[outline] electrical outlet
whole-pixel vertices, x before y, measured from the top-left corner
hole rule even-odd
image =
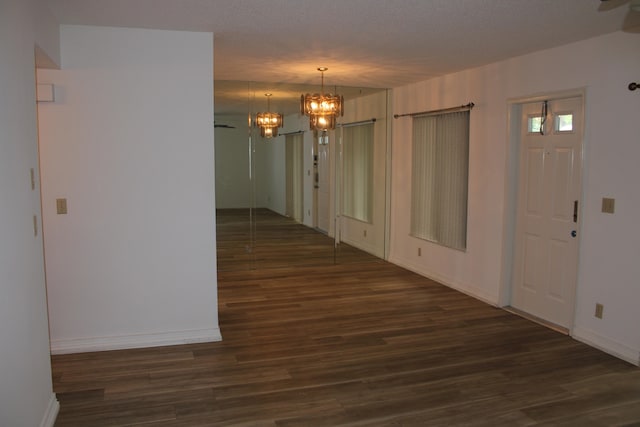
[[[367,229],[363,230],[363,236],[366,237],[367,235],[367,230],[365,230]]]
[[[601,319],[603,318],[603,304],[599,303],[596,303],[595,310],[595,317]]]

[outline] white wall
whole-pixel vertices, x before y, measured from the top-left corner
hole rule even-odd
[[[580,229],[581,237],[576,316],[572,336],[638,364],[640,353],[640,312],[637,308],[640,292],[637,282],[640,272],[640,229],[635,221],[640,215],[640,198],[637,190],[640,174],[636,164],[640,154],[637,125],[640,108],[640,93],[627,90],[628,82],[637,81],[640,67],[640,36],[620,32],[608,35],[524,56],[408,86],[394,89],[393,112],[397,114],[462,105],[472,100],[476,105],[471,114],[468,244],[467,252],[455,251],[409,236],[411,140],[411,119],[394,120],[393,141],[392,211],[392,231],[390,260],[494,304],[503,303],[500,299],[502,288],[509,285],[503,274],[510,267],[503,264],[503,244],[509,241],[503,226],[513,214],[513,205],[505,196],[505,188],[510,181],[509,146],[507,127],[508,99],[579,88],[586,89],[586,107],[583,184],[584,194]],[[617,212],[613,215],[600,213],[601,197],[615,197]],[[596,301],[605,305],[604,319],[600,320],[593,316]],[[417,256],[417,247],[422,247],[422,257]]]
[[[41,16],[50,16],[40,3],[21,0],[10,0],[0,3],[0,198],[0,302],[0,425],[16,427],[52,426],[58,409],[58,403],[52,389],[41,227],[40,214],[40,196],[35,95],[35,68],[34,47],[37,42],[47,55],[53,59],[60,39],[55,24],[42,21]],[[30,168],[35,171],[35,189],[31,189]],[[38,234],[34,236],[33,216],[37,220]]]
[[[215,223],[213,100],[213,34],[152,30],[75,26],[61,27],[62,71],[41,70],[39,80],[56,85],[56,102],[39,105],[45,251],[52,352],[61,353],[218,340]],[[67,198],[68,215],[56,215],[56,198]]]

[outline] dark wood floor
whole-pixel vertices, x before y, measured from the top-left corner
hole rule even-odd
[[[136,425],[181,426],[417,426],[640,426],[640,369],[541,326],[483,303],[407,271],[364,254],[360,260],[349,250],[348,262],[286,265],[287,252],[301,250],[296,243],[268,245],[273,268],[267,268],[267,257],[263,257],[261,269],[245,269],[247,263],[222,248],[219,267],[219,311],[223,342],[158,348],[53,356],[54,389],[62,406],[55,426],[113,426]],[[280,218],[272,218],[274,225],[314,241],[313,232]],[[238,229],[221,221],[218,237],[224,247],[229,234],[241,239]]]
[[[217,212],[217,266],[219,271],[257,269],[269,269],[282,267],[320,266],[367,262],[380,262],[380,259],[342,243],[336,247],[334,239],[320,232],[313,232],[308,228],[265,209],[255,209],[251,211],[239,209],[218,210]],[[250,219],[253,219],[254,226],[249,225]]]

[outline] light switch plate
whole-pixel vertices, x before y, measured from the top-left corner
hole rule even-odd
[[[602,212],[604,213],[608,213],[613,214],[615,209],[615,199],[611,198],[603,198],[602,201]]]
[[[595,308],[595,317],[601,319],[603,318],[603,304],[600,303],[596,303]]]
[[[65,198],[59,198],[61,199],[56,199],[56,204],[57,214],[67,214],[67,199]]]

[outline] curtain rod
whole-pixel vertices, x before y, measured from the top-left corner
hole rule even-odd
[[[303,130],[299,130],[297,131],[290,132],[286,133],[282,133],[278,135],[283,136],[298,134],[303,133],[305,132]]]
[[[448,112],[467,111],[472,109],[475,105],[472,101],[470,103],[456,107],[447,108],[420,112],[414,113],[398,114],[394,114],[395,119],[402,117],[409,116],[413,117],[417,116],[428,115],[443,113]]]
[[[373,119],[359,121],[355,122],[346,123],[342,124],[338,124],[338,126],[343,127],[347,127],[360,125],[365,124],[375,123],[377,119],[375,118],[371,118]]]

